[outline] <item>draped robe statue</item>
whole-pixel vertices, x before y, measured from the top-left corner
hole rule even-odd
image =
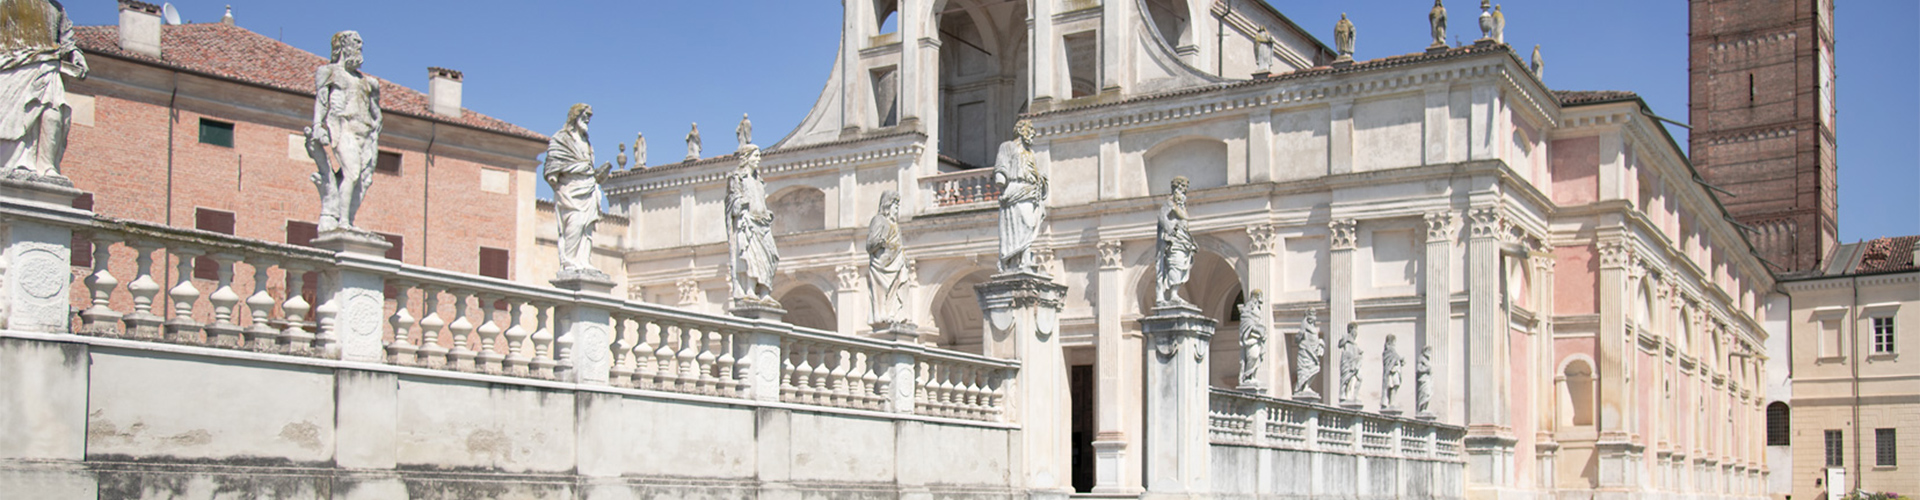
[[[566,124],[551,136],[544,163],[544,177],[554,194],[554,199],[561,274],[584,273],[601,277],[606,276],[591,265],[591,258],[594,232],[600,217],[601,183],[612,167],[610,163],[595,169],[593,152],[587,133],[593,109],[587,104],[575,104],[570,108]]]
[[[1032,150],[1034,131],[1030,122],[1023,120],[1016,124],[1017,139],[1007,141],[1000,146],[993,175],[995,185],[1001,188],[999,229],[1000,233],[1000,271],[1005,272],[1040,272],[1032,248],[1045,217],[1047,199],[1049,195],[1048,178],[1037,169]]]
[[[1360,368],[1362,353],[1357,343],[1357,324],[1349,321],[1345,335],[1339,341],[1339,348],[1341,356],[1341,371],[1340,400],[1344,403],[1357,401],[1360,383]]]
[[[1183,176],[1172,179],[1171,192],[1165,204],[1158,213],[1158,261],[1156,271],[1156,306],[1178,305],[1189,304],[1179,294],[1179,288],[1188,281],[1197,246],[1189,230],[1190,219],[1186,204],[1186,198],[1189,181]]]
[[[726,203],[727,224],[730,234],[732,256],[732,297],[736,300],[752,300],[767,304],[777,303],[772,297],[772,279],[777,270],[779,255],[772,234],[774,215],[767,204],[765,184],[758,172],[761,155],[757,147],[746,147],[741,150],[739,166],[729,176]]]
[[[1270,318],[1267,314],[1265,299],[1261,290],[1256,289],[1249,293],[1244,304],[1240,306],[1240,331],[1241,361],[1239,385],[1243,388],[1256,388],[1261,386],[1260,374],[1263,370]]]
[[[1447,47],[1446,37],[1447,25],[1448,23],[1446,10],[1442,4],[1442,0],[1436,0],[1429,14],[1430,26],[1430,33],[1432,40],[1431,48]]]
[[[40,178],[56,184],[72,185],[60,172],[59,165],[64,155],[72,109],[66,99],[62,74],[84,80],[89,69],[84,56],[75,43],[72,23],[59,3],[46,0],[4,0],[0,5],[0,67],[0,94],[8,103],[0,113],[0,156],[5,158],[6,176]]]
[[[1383,410],[1389,410],[1398,411],[1394,406],[1395,395],[1401,387],[1402,372],[1405,362],[1398,352],[1394,335],[1388,334],[1382,352],[1383,380],[1383,387],[1380,405]]]
[[[351,228],[373,178],[372,174],[378,159],[378,141],[382,128],[382,111],[379,105],[380,85],[376,79],[360,72],[363,58],[361,37],[355,31],[341,31],[332,38],[331,62],[316,69],[317,88],[312,126],[305,129],[306,147],[319,170],[311,178],[320,193],[322,208],[317,230],[323,233],[340,228]]]
[[[898,193],[889,189],[882,194],[878,212],[871,220],[866,249],[869,257],[868,279],[871,303],[869,322],[875,329],[906,323],[905,309],[906,263],[903,248],[903,237],[897,220],[900,202]]]
[[[702,150],[702,143],[697,123],[693,123],[690,131],[685,138],[687,145],[687,154],[683,161],[694,161],[699,160]]]
[[[1350,60],[1355,52],[1355,46],[1356,28],[1343,12],[1339,21],[1337,21],[1334,38],[1337,52],[1339,58]]]
[[[634,168],[639,169],[645,169],[647,165],[647,147],[645,138],[643,133],[637,133],[633,148],[634,158]]]
[[[1422,348],[1416,360],[1415,372],[1415,400],[1416,412],[1421,415],[1430,415],[1430,405],[1432,393],[1431,357],[1433,349],[1430,345]]]
[[[752,144],[752,133],[753,127],[751,122],[748,117],[748,114],[743,113],[742,119],[736,128],[736,136],[737,144],[742,148],[747,145]]]
[[[1316,394],[1311,388],[1311,381],[1321,371],[1320,362],[1325,353],[1325,345],[1321,338],[1320,329],[1317,324],[1315,313],[1310,310],[1302,320],[1297,336],[1298,351],[1295,366],[1295,392],[1300,395],[1309,396]]]

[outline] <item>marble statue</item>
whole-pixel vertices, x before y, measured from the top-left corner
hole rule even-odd
[[[562,128],[551,136],[544,163],[544,177],[554,194],[561,276],[584,274],[597,277],[605,277],[604,273],[593,267],[591,261],[594,232],[600,217],[601,183],[612,168],[611,162],[595,168],[593,150],[589,140],[588,126],[592,116],[592,106],[583,103],[573,105]]]
[[[1538,79],[1544,80],[1544,62],[1541,55],[1540,45],[1536,44],[1533,49],[1530,59],[1530,69]]]
[[[1404,366],[1404,360],[1398,352],[1395,335],[1388,334],[1382,352],[1383,380],[1383,386],[1380,405],[1383,410],[1397,412],[1393,402],[1398,391],[1402,385],[1402,373]]]
[[[1430,415],[1430,406],[1432,391],[1431,357],[1433,349],[1430,345],[1422,348],[1416,360],[1415,373],[1415,400],[1416,412],[1421,415]]]
[[[633,148],[634,158],[634,168],[639,169],[645,169],[647,165],[647,150],[646,141],[643,133],[637,133]]]
[[[687,145],[687,154],[683,161],[695,161],[700,159],[702,147],[700,135],[698,128],[697,123],[693,123],[690,131],[685,138]]]
[[[1354,26],[1343,12],[1340,19],[1336,24],[1334,38],[1339,60],[1351,60],[1355,50],[1355,41],[1356,31]]]
[[[0,155],[5,155],[6,176],[39,179],[70,187],[71,182],[60,173],[60,164],[64,155],[72,112],[66,96],[62,74],[83,80],[90,70],[84,55],[76,46],[72,23],[61,4],[47,0],[7,0],[0,7],[0,43],[4,45],[4,56],[0,56],[0,93],[10,105],[0,112]]]
[[[1033,247],[1046,214],[1046,204],[1049,193],[1049,179],[1037,169],[1032,148],[1034,132],[1030,121],[1022,120],[1016,124],[1017,139],[1003,142],[999,149],[993,175],[995,185],[1001,189],[999,227],[1000,231],[999,266],[1002,272],[1040,272]]]
[[[363,39],[355,31],[343,31],[334,35],[331,42],[331,62],[316,69],[317,88],[312,126],[305,128],[306,148],[319,169],[311,178],[320,192],[322,207],[318,230],[322,233],[341,228],[352,228],[358,210],[371,183],[378,155],[378,141],[382,128],[382,111],[379,105],[380,83],[373,77],[359,72],[363,62]]]
[[[1249,293],[1240,309],[1240,334],[1241,360],[1239,386],[1243,388],[1257,388],[1261,386],[1260,376],[1265,357],[1268,334],[1268,314],[1262,290],[1256,289]]]
[[[757,147],[751,146],[741,149],[739,166],[729,175],[726,202],[727,225],[731,237],[732,297],[737,300],[754,300],[770,304],[775,302],[772,296],[772,279],[777,270],[779,256],[772,232],[775,215],[767,205],[765,184],[758,171],[761,154]]]
[[[1429,14],[1430,28],[1430,33],[1432,40],[1431,48],[1443,48],[1447,46],[1446,39],[1447,24],[1448,24],[1446,10],[1442,4],[1442,0],[1435,0],[1434,5]]]
[[[1325,349],[1314,311],[1309,310],[1301,322],[1297,336],[1297,356],[1295,366],[1295,391],[1297,395],[1310,398],[1318,396],[1311,388],[1311,381],[1321,371],[1320,362],[1325,354]]]
[[[752,124],[747,114],[743,113],[742,119],[736,128],[736,138],[738,146],[743,148],[747,145],[752,144]]]
[[[1179,290],[1189,279],[1194,256],[1197,246],[1189,230],[1190,219],[1186,204],[1186,199],[1189,181],[1183,176],[1173,178],[1170,195],[1158,214],[1158,260],[1156,270],[1156,307],[1188,304],[1179,294]]]
[[[1504,43],[1504,30],[1506,22],[1500,5],[1495,5],[1492,15],[1493,20],[1492,39],[1496,42]]]
[[[1490,0],[1482,0],[1481,5],[1481,13],[1478,19],[1482,40],[1488,40],[1492,39],[1495,28],[1495,18],[1491,11],[1491,7]]]
[[[1258,29],[1254,37],[1256,69],[1256,73],[1270,73],[1274,58],[1273,43],[1273,39],[1266,29],[1263,27]]]
[[[1339,341],[1338,347],[1341,355],[1340,392],[1340,399],[1342,403],[1357,401],[1360,383],[1360,368],[1362,353],[1357,344],[1357,323],[1349,322],[1345,334]]]
[[[903,237],[898,221],[900,198],[896,191],[888,190],[882,194],[877,214],[871,220],[866,248],[869,257],[868,276],[871,306],[869,313],[869,324],[878,329],[884,326],[900,324],[906,322],[906,260],[903,248]]]

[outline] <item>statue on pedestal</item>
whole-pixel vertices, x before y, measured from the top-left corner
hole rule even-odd
[[[588,126],[592,116],[592,107],[581,102],[570,107],[565,125],[551,136],[544,163],[544,178],[553,190],[561,276],[581,274],[604,278],[605,274],[591,265],[593,235],[600,217],[601,184],[613,166],[610,162],[595,169],[592,145],[589,140]]]
[[[747,114],[743,113],[742,119],[736,128],[736,138],[738,146],[743,149],[748,145],[753,144],[752,139],[752,124]]]
[[[690,132],[686,135],[685,139],[687,146],[687,154],[683,161],[691,162],[700,159],[702,149],[702,145],[697,123],[692,123]]]
[[[1190,217],[1186,205],[1186,199],[1189,181],[1183,176],[1173,178],[1171,185],[1171,191],[1165,204],[1158,213],[1158,259],[1156,271],[1156,307],[1175,305],[1186,305],[1190,303],[1179,296],[1179,290],[1189,279],[1194,256],[1197,246],[1189,230]]]
[[[1493,41],[1500,43],[1504,43],[1504,30],[1506,22],[1500,5],[1495,5],[1491,14],[1492,22],[1490,37]]]
[[[66,96],[62,74],[83,80],[90,70],[85,58],[76,45],[71,21],[60,3],[46,0],[9,0],[0,5],[0,57],[0,94],[8,104],[0,114],[0,153],[5,159],[6,177],[38,179],[69,187],[72,183],[59,172],[66,145],[72,112]]]
[[[1415,410],[1418,415],[1424,418],[1431,416],[1430,407],[1432,393],[1431,366],[1432,346],[1425,346],[1421,350],[1419,355],[1416,359],[1415,390]]]
[[[633,146],[634,160],[634,168],[639,169],[645,169],[647,165],[647,147],[645,138],[643,133],[636,133],[636,139]]]
[[[758,171],[761,154],[757,147],[749,146],[741,150],[739,166],[729,175],[726,199],[727,226],[730,233],[733,298],[737,300],[752,300],[767,304],[777,303],[772,296],[772,279],[777,270],[779,256],[772,232],[775,215],[767,205],[765,184]]]
[[[1398,391],[1401,387],[1402,371],[1405,363],[1402,357],[1398,354],[1395,335],[1388,334],[1382,352],[1383,378],[1383,387],[1380,405],[1383,412],[1399,413],[1393,402]]]
[[[1362,353],[1357,344],[1357,323],[1349,321],[1347,325],[1346,333],[1339,341],[1339,348],[1341,355],[1341,368],[1340,400],[1343,405],[1353,404],[1357,403],[1360,383],[1360,368]]]
[[[871,303],[869,322],[876,329],[905,323],[906,298],[905,291],[907,281],[906,264],[903,248],[903,236],[897,220],[900,202],[899,194],[891,189],[882,194],[878,212],[871,220],[866,248],[869,256],[868,279]]]
[[[1430,28],[1430,32],[1432,43],[1429,48],[1430,49],[1447,47],[1446,38],[1448,19],[1446,10],[1442,3],[1442,0],[1435,0],[1434,5],[1429,14]]]
[[[1317,399],[1318,395],[1311,387],[1311,381],[1321,371],[1320,362],[1325,353],[1325,345],[1321,338],[1321,334],[1314,311],[1309,310],[1303,319],[1297,333],[1297,357],[1295,365],[1295,396],[1304,399]]]
[[[363,62],[362,39],[355,31],[342,31],[332,37],[330,63],[316,69],[317,88],[312,126],[305,128],[306,148],[319,170],[311,178],[319,191],[323,203],[317,231],[324,233],[337,229],[351,228],[371,182],[378,155],[378,141],[382,128],[382,111],[379,105],[380,83],[374,78],[359,72]]]
[[[1343,12],[1340,19],[1336,24],[1334,39],[1339,61],[1350,61],[1355,51],[1355,44],[1356,28]]]
[[[1241,361],[1239,385],[1242,389],[1264,389],[1260,376],[1265,357],[1269,318],[1263,292],[1258,288],[1249,293],[1240,309],[1240,333]]]
[[[1033,245],[1046,216],[1046,204],[1049,193],[1048,178],[1038,170],[1032,149],[1034,134],[1031,122],[1023,120],[1016,124],[1017,138],[1001,144],[994,168],[993,178],[996,186],[1001,188],[999,229],[1000,229],[999,266],[1001,272],[1041,272],[1033,253]]]
[[[1533,49],[1530,59],[1530,69],[1538,79],[1544,80],[1544,62],[1541,54],[1540,45],[1536,44]]]

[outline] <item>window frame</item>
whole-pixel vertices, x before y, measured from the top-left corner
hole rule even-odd
[[[1844,434],[1842,430],[1834,429],[1824,430],[1823,440],[1824,464],[1828,467],[1844,467]]]
[[[1898,446],[1896,428],[1876,428],[1875,433],[1875,467],[1897,467]]]
[[[1872,316],[1869,321],[1872,354],[1892,354],[1896,352],[1897,346],[1895,339],[1897,332],[1893,316]]]
[[[1791,418],[1792,410],[1790,405],[1784,401],[1775,401],[1766,405],[1766,446],[1791,446]],[[1777,413],[1776,408],[1780,409]]]
[[[236,123],[204,117],[198,118],[198,143],[227,148],[235,148],[237,130]],[[225,143],[216,142],[209,139],[208,131],[210,126],[215,129],[224,129]]]

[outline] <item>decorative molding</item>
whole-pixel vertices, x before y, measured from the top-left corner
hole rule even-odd
[[[835,267],[835,275],[837,279],[838,291],[857,291],[861,283],[861,268],[857,265],[848,264]]]
[[[850,154],[787,163],[771,164],[762,167],[760,171],[763,176],[778,174],[806,169],[867,162],[905,156],[918,156],[925,150],[925,143],[916,142],[906,145],[868,150]],[[610,196],[632,194],[649,191],[696,185],[723,180],[734,169],[725,167],[726,162],[714,162],[724,166],[717,171],[674,179],[663,180],[607,189],[606,194]],[[724,156],[718,158],[732,158],[732,156]]]
[[[1352,250],[1356,248],[1357,240],[1357,222],[1353,219],[1338,219],[1329,222],[1330,246],[1331,250]]]
[[[1124,265],[1124,242],[1117,240],[1098,241],[1096,248],[1099,255],[1100,269],[1121,269]]]
[[[1504,210],[1500,205],[1473,208],[1468,211],[1469,234],[1471,238],[1500,238],[1504,236],[1510,223],[1507,219]]]
[[[1605,269],[1628,269],[1634,260],[1634,255],[1630,247],[1622,242],[1616,241],[1607,241],[1596,245],[1600,260],[1600,268]]]
[[[1454,222],[1454,216],[1452,211],[1443,210],[1429,212],[1424,215],[1427,232],[1427,242],[1431,243],[1451,241],[1455,233]]]
[[[1246,231],[1251,241],[1249,250],[1251,254],[1260,255],[1272,255],[1276,250],[1279,239],[1276,233],[1276,226],[1271,224],[1255,224],[1247,227]]]
[[[701,299],[700,295],[701,289],[699,281],[696,278],[681,278],[676,283],[679,296],[679,305],[686,306],[697,304]]]

